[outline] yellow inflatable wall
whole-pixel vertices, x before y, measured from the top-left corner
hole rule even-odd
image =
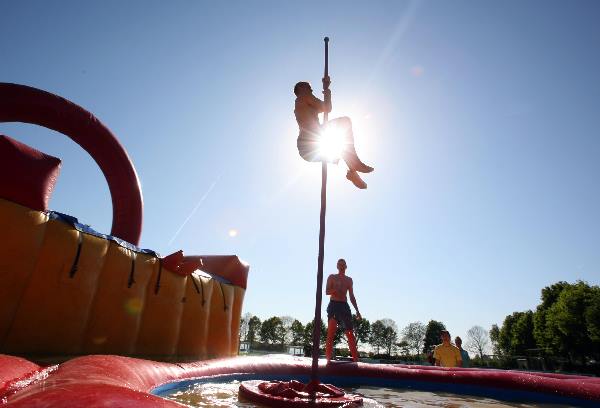
[[[80,231],[70,224],[59,219],[52,219],[46,214],[0,198],[0,352],[35,357],[68,357],[84,354],[117,354],[161,360],[195,360],[236,355],[239,347],[239,323],[245,289],[199,271],[185,277],[166,269],[156,254],[138,252],[110,240]]]

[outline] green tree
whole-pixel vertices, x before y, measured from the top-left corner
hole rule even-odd
[[[441,322],[433,320],[430,320],[427,325],[425,331],[423,346],[423,353],[427,353],[436,345],[441,344],[441,331],[446,330],[445,325]]]
[[[298,320],[297,319],[292,322],[291,329],[290,329],[292,334],[291,337],[291,343],[294,345],[298,345],[303,344],[304,334],[304,327],[302,323]]]
[[[585,316],[588,328],[588,332],[591,340],[596,344],[596,348],[600,343],[600,290],[595,290],[593,295],[591,297],[591,302],[590,306],[586,309]]]
[[[314,323],[315,322],[311,321],[305,325],[304,330],[304,334],[303,341],[304,351],[306,356],[310,356],[312,354],[313,342],[313,331]],[[325,323],[321,319],[321,328],[320,345],[320,349],[325,345],[327,329]]]
[[[579,281],[573,284],[562,281],[542,289],[542,302],[537,308],[534,317],[534,335],[537,343],[549,353],[566,357],[572,360],[578,360],[583,363],[588,358],[600,359],[600,286],[591,286],[585,282]]]
[[[384,342],[386,350],[388,355],[391,355],[394,350],[394,347],[395,349],[398,338],[397,328],[390,326],[386,326],[385,330],[384,331]]]
[[[527,311],[525,312],[516,312],[506,317],[502,326],[500,329],[498,339],[498,347],[502,354],[511,355],[525,355],[527,349],[532,349],[537,347],[533,334],[533,311]]]
[[[409,347],[414,353],[415,355],[419,355],[423,347],[426,330],[426,328],[424,324],[420,322],[412,322],[405,327],[402,332],[402,339],[408,343]]]
[[[396,344],[396,347],[401,351],[402,355],[407,356],[408,356],[410,352],[410,348],[409,343],[405,340],[401,340],[400,342]]]
[[[565,288],[571,285],[563,280],[550,286],[543,288],[541,292],[541,302],[537,307],[534,316],[534,338],[539,346],[551,352],[557,348],[551,330],[547,330],[547,326],[546,322],[549,309],[556,303],[561,293]]]
[[[333,342],[333,348],[335,349],[338,344],[339,344],[343,341],[346,345],[348,344],[347,339],[345,335],[345,332],[339,323],[336,328],[336,331],[334,335]],[[326,332],[321,335],[326,337],[327,332]]]
[[[520,312],[514,312],[513,314],[506,316],[502,325],[499,331],[498,340],[498,347],[500,354],[505,355],[509,355],[513,354],[512,340],[512,336],[513,326],[519,317]]]
[[[387,352],[387,355],[391,355],[395,348],[398,340],[398,331],[397,326],[394,320],[387,318],[381,320],[383,324],[384,324],[385,328],[383,332],[383,337],[382,341]]]
[[[261,327],[261,321],[258,317],[254,316],[252,316],[249,320],[248,325],[247,342],[248,340],[250,344],[250,348],[253,348],[254,343],[256,339],[259,334]]]
[[[248,313],[246,313],[241,317],[240,322],[239,339],[240,341],[245,340],[243,341],[248,341],[249,322],[252,317],[252,314]]]
[[[376,349],[376,354],[379,354],[381,348],[385,348],[386,345],[384,341],[385,331],[386,326],[380,319],[371,324],[371,329],[369,341],[372,347]]]
[[[501,354],[499,350],[499,340],[500,330],[497,324],[493,324],[489,332],[489,335],[492,346],[493,352],[495,354]]]
[[[587,331],[592,345],[590,353],[596,361],[600,360],[600,289],[597,286],[590,298],[590,306],[586,309],[585,316],[587,327]]]
[[[519,317],[516,321],[512,333],[512,346],[515,354],[527,354],[527,350],[537,348],[533,332],[534,332],[533,312],[529,309],[528,311],[521,313]]]
[[[598,326],[598,320],[588,320],[597,317],[598,302],[600,290],[597,286],[591,287],[587,283],[580,281],[575,284],[564,287],[553,305],[548,308],[546,316],[545,338],[550,339],[549,346],[555,353],[567,356],[571,359],[585,362],[586,357],[592,357],[598,348],[598,343],[590,334],[594,333]]]
[[[280,338],[282,349],[284,348],[285,343],[290,344],[291,344],[292,340],[292,335],[291,326],[294,320],[295,319],[290,316],[280,316],[280,320],[282,324],[281,326],[281,330],[279,330],[283,333]]]
[[[368,343],[370,338],[371,326],[370,322],[366,318],[357,319],[356,315],[353,315],[354,334],[356,339],[357,347],[358,349],[359,344],[364,343]]]
[[[279,317],[274,316],[264,321],[261,326],[260,331],[260,337],[262,342],[270,344],[281,343],[285,333],[284,330],[283,325]]]

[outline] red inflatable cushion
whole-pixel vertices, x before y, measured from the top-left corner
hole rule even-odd
[[[169,255],[162,258],[162,265],[167,269],[173,272],[178,272],[180,267],[183,262],[184,255],[182,250],[173,253]]]
[[[0,197],[39,211],[44,211],[48,209],[48,204],[60,171],[61,160],[48,155],[4,135],[0,135]]]
[[[183,276],[186,276],[191,274],[196,270],[201,268],[203,264],[201,259],[199,260],[189,260],[185,259],[184,261],[177,272],[179,274]]]

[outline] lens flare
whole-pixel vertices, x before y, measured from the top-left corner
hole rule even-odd
[[[321,137],[319,150],[321,155],[327,159],[328,161],[332,161],[340,158],[341,154],[345,147],[344,130],[339,128],[334,125],[328,125],[322,133]]]
[[[411,74],[415,77],[421,77],[424,73],[424,69],[423,67],[419,65],[416,65],[411,68]]]
[[[132,316],[136,316],[141,312],[143,304],[142,300],[139,298],[135,297],[127,300],[124,306],[125,310],[128,314]]]
[[[94,337],[92,338],[92,342],[96,345],[100,345],[106,343],[107,339],[107,337],[105,336],[101,336],[97,337]]]
[[[231,238],[237,237],[239,232],[237,231],[239,230],[234,229],[230,229],[228,232],[229,237],[233,237]]]

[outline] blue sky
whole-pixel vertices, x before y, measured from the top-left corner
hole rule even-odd
[[[358,150],[365,161],[377,169],[365,177],[369,190],[358,191],[345,179],[343,167],[330,166],[329,175],[325,274],[334,272],[337,258],[346,257],[361,311],[367,319],[393,318],[400,328],[413,321],[441,320],[453,334],[464,336],[472,325],[490,326],[514,311],[536,307],[541,288],[559,280],[599,282],[600,195],[597,180],[600,153],[599,4],[592,1],[475,1],[271,2],[145,1],[61,2],[27,1],[4,3],[0,15],[0,81],[25,84],[56,93],[91,111],[115,133],[134,161],[143,189],[145,212],[141,246],[166,254],[182,248],[187,254],[235,254],[252,265],[244,309],[262,318],[286,314],[307,322],[313,316],[319,213],[320,165],[306,163],[297,155],[292,86],[298,80],[309,80],[318,91],[323,70],[323,36],[329,36],[334,116],[349,115],[354,119]],[[112,221],[110,194],[102,174],[85,151],[64,136],[32,125],[0,124],[1,132],[63,159],[63,168],[50,208],[76,216],[99,231],[109,232]]]

